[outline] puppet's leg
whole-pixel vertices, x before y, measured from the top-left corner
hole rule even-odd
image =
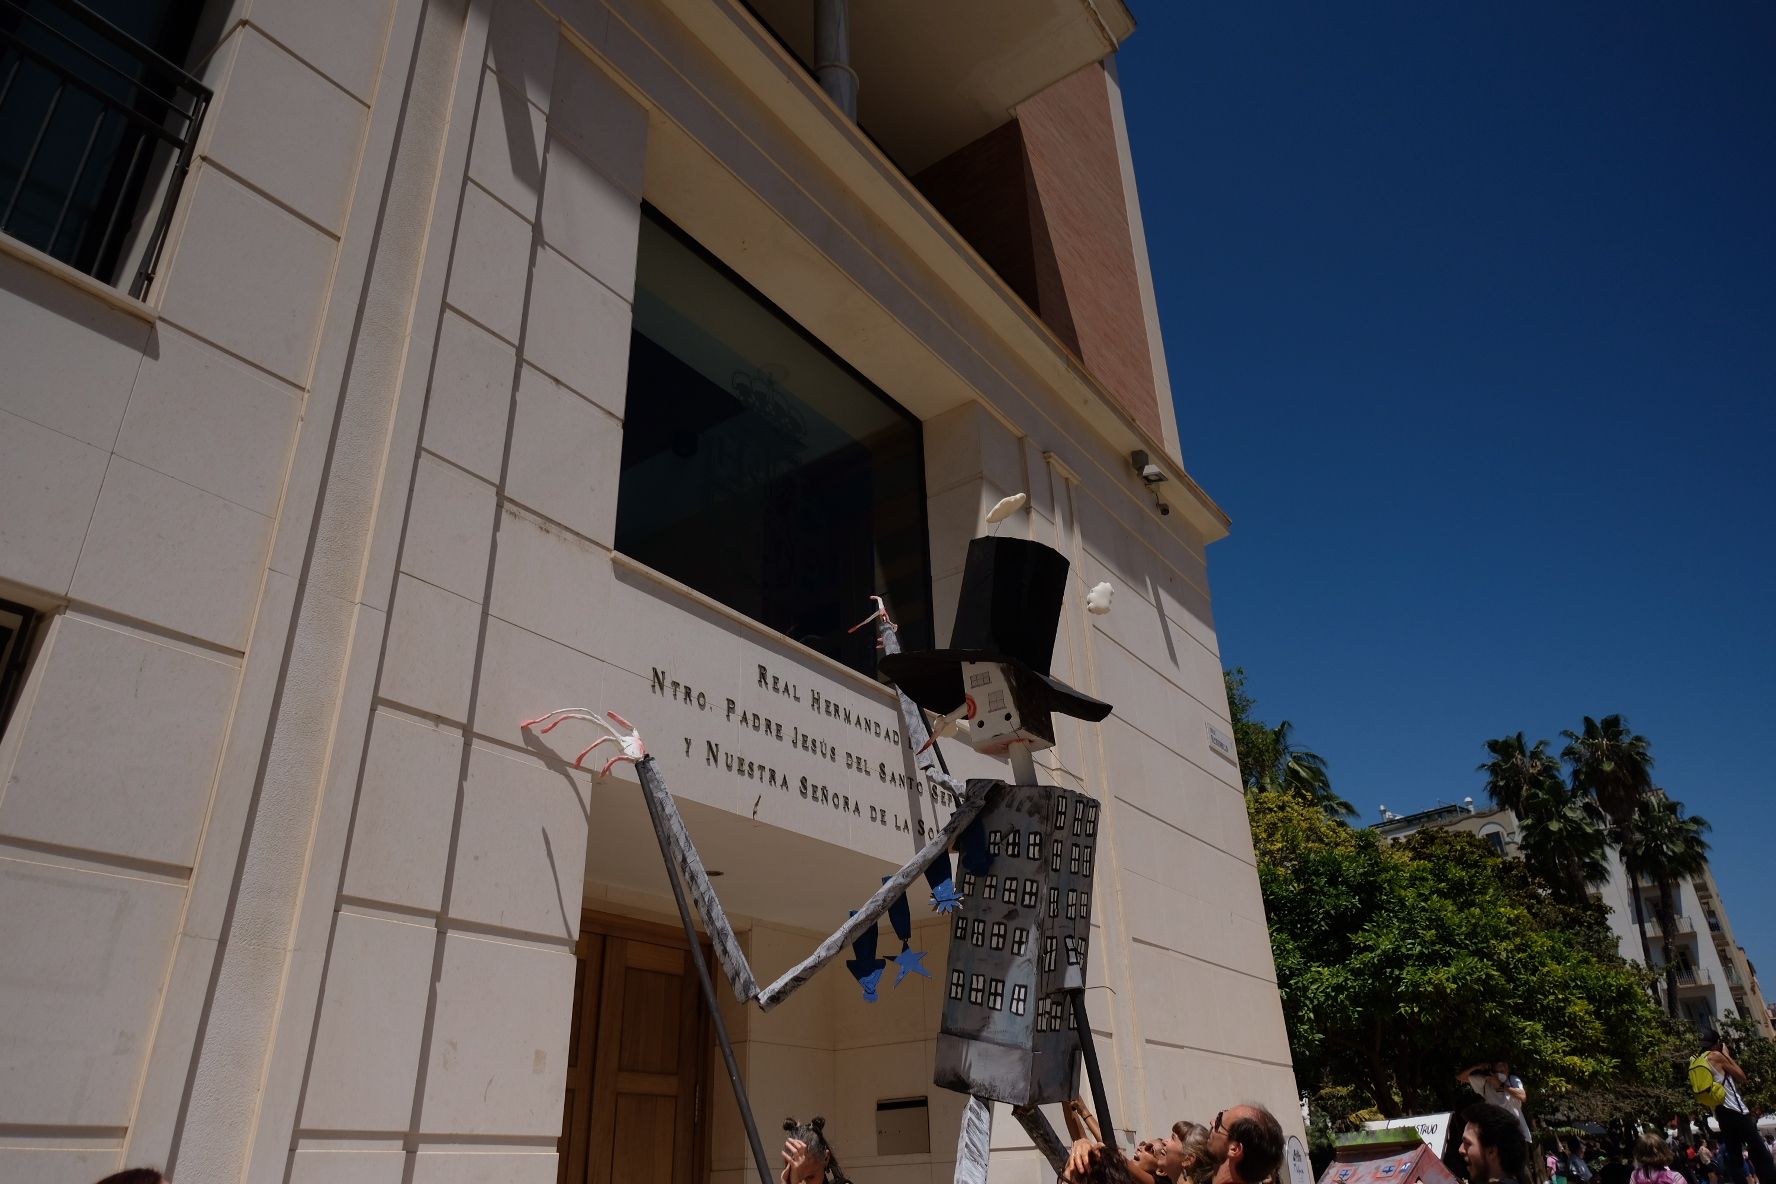
[[[1064,1173],[1068,1159],[1069,1150],[1040,1109],[1033,1105],[1013,1108],[1012,1112],[1031,1139],[1034,1145],[1058,1176]]]
[[[827,938],[807,957],[758,994],[760,1009],[769,1010],[784,1000],[853,942],[864,929],[874,927],[891,906],[934,861],[946,853],[958,834],[980,813],[989,796],[986,787],[996,783],[977,783],[980,791],[963,795],[953,814],[936,836],[910,861],[889,878],[847,922]]]
[[[989,1162],[992,1113],[992,1101],[970,1095],[963,1114],[958,1140],[954,1179],[955,1184],[986,1184]]]

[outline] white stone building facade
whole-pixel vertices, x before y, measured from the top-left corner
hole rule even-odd
[[[1673,895],[1674,923],[1671,942],[1677,970],[1676,987],[1677,1014],[1699,1028],[1713,1028],[1722,1016],[1736,1013],[1770,1036],[1772,1029],[1768,1008],[1745,953],[1734,940],[1726,904],[1707,865],[1700,876],[1678,880]],[[1610,908],[1610,922],[1624,957],[1664,970],[1664,943],[1658,913],[1658,886],[1646,882],[1634,886],[1620,859],[1612,852],[1609,861],[1610,880],[1596,892]],[[1635,895],[1646,920],[1647,949],[1643,951],[1636,907]]]
[[[565,764],[591,737],[522,734],[519,721],[570,704],[622,711],[647,737],[761,975],[791,964],[947,816],[949,804],[907,775],[890,694],[829,626],[837,594],[903,588],[896,612],[939,643],[947,636],[965,548],[985,506],[1025,489],[1032,506],[1004,528],[1051,543],[1073,562],[1054,673],[1117,708],[1101,727],[1063,721],[1042,775],[1105,802],[1089,989],[1117,1126],[1146,1133],[1256,1099],[1302,1134],[1259,886],[1228,726],[1204,555],[1227,521],[1184,472],[1112,62],[1128,13],[1090,0],[984,3],[962,21],[934,2],[886,30],[857,15],[853,61],[879,117],[850,121],[796,60],[801,5],[696,0],[215,0],[190,7],[183,63],[210,95],[182,188],[140,173],[132,239],[96,261],[10,231],[0,248],[0,585],[5,731],[0,737],[0,1179],[73,1184],[131,1164],[166,1165],[181,1183],[745,1180],[754,1177],[633,773],[598,780]],[[947,928],[914,903],[934,971],[866,1004],[838,966],[773,1013],[722,1005],[768,1143],[782,1116],[817,1114],[858,1182],[948,1180],[962,1100],[930,1085]],[[1015,222],[1047,225],[1029,258],[992,241],[995,194],[927,171],[1014,124],[1020,141]],[[994,1180],[1052,1179],[1008,1114],[994,1123]],[[814,468],[777,455],[758,476],[765,428],[838,459]],[[150,284],[132,284],[157,200],[171,216]],[[660,555],[713,557],[672,573],[618,545],[624,536]],[[1117,588],[1108,617],[1078,611],[1100,579]],[[955,750],[957,773],[997,775],[1004,766]],[[691,410],[713,375],[736,405]],[[1129,459],[1139,450],[1167,479],[1149,487]],[[1068,179],[1086,147],[1112,165]]]

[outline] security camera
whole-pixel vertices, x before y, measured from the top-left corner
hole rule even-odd
[[[1158,511],[1161,516],[1169,516],[1170,512],[1170,507],[1166,503],[1160,502],[1157,505]]]
[[[1149,454],[1144,450],[1134,450],[1130,455],[1132,467],[1143,482],[1150,486],[1162,483],[1168,479],[1162,468],[1151,460]]]

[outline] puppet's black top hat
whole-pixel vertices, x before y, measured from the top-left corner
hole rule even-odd
[[[1001,663],[1015,671],[1019,697],[1032,696],[1031,706],[1094,722],[1103,720],[1112,706],[1079,692],[1048,674],[1070,563],[1056,550],[1038,542],[1006,537],[976,537],[969,545],[950,648],[883,656],[879,670],[921,708],[943,716],[962,706],[966,696],[961,667],[966,662]]]

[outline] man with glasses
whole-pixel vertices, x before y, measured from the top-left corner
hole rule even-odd
[[[1218,1164],[1212,1184],[1257,1184],[1279,1171],[1284,1153],[1284,1135],[1279,1122],[1268,1110],[1254,1104],[1240,1104],[1218,1113],[1210,1129],[1208,1153]]]

